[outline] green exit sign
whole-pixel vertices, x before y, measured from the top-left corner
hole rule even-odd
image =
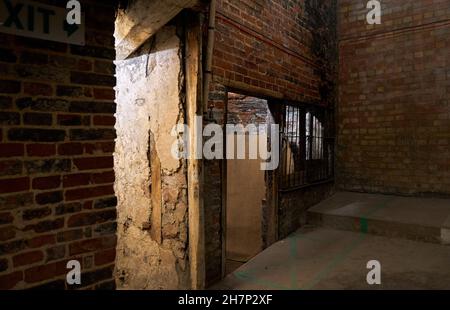
[[[80,25],[75,24],[69,25],[66,20],[69,10],[65,8],[57,7],[24,0],[0,0],[0,32],[16,35],[79,45],[85,45],[85,34],[84,15],[82,17]]]

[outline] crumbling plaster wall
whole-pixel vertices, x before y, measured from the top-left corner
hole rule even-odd
[[[171,147],[175,138],[171,136],[172,126],[184,123],[184,115],[182,90],[183,80],[181,42],[175,26],[165,26],[128,59],[116,62],[117,87],[116,91],[117,110],[115,164],[116,181],[115,189],[118,199],[118,240],[116,266],[116,280],[118,289],[179,289],[188,287],[187,234],[187,191],[186,162],[172,158]]]

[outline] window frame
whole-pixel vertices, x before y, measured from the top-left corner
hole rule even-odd
[[[334,111],[328,107],[317,105],[283,101],[280,116],[280,162],[279,185],[281,191],[290,191],[334,181],[335,140],[334,133]],[[306,127],[307,123],[306,119],[308,112],[310,116],[309,131]],[[315,152],[320,152],[320,158],[315,158]],[[288,111],[295,111],[292,116],[288,116]],[[314,126],[314,118],[318,123],[318,127]],[[293,143],[296,145],[297,150],[292,150]],[[294,125],[290,124],[291,120],[298,122]],[[317,128],[319,128],[319,136],[316,136],[317,132]],[[289,131],[297,128],[297,132]],[[292,168],[294,173],[289,173]]]

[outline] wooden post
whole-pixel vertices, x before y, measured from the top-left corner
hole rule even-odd
[[[279,240],[279,225],[278,218],[279,206],[280,168],[278,168],[272,171],[267,171],[267,179],[268,183],[267,194],[267,203],[270,209],[269,214],[270,219],[268,224],[267,247],[273,244]],[[273,118],[274,124],[281,124],[283,116],[282,105],[282,101],[273,99],[268,102],[269,107],[269,111]],[[281,162],[282,158],[281,155],[282,153],[281,148],[280,150],[279,157]],[[271,128],[269,128],[269,138],[271,135]],[[277,133],[278,135],[281,133]]]
[[[228,97],[229,93],[227,88],[225,91],[224,106],[224,114],[222,127],[224,135],[223,136],[223,150],[224,158],[221,163],[222,173],[221,183],[222,187],[221,192],[222,197],[221,216],[221,228],[222,226],[221,235],[222,247],[221,268],[222,266],[221,275],[223,279],[226,275],[226,256],[227,242],[226,238],[227,226],[227,180],[228,163],[226,153],[227,155],[227,149],[226,144],[227,138],[226,125],[228,122]]]
[[[187,123],[189,127],[189,151],[190,157],[188,160],[188,204],[189,226],[189,260],[190,266],[191,288],[196,290],[205,288],[205,266],[204,221],[203,190],[203,166],[202,159],[198,157],[197,150],[202,150],[203,137],[198,137],[197,131],[202,133],[202,121],[200,124],[196,121],[198,116],[203,117],[202,90],[202,44],[201,17],[200,13],[190,12],[186,15],[187,20],[186,31],[186,60],[185,64],[186,84],[186,105]]]

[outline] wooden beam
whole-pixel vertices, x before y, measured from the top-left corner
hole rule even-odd
[[[127,58],[139,47],[185,8],[190,8],[198,4],[198,0],[134,0],[126,10],[119,10],[116,20],[115,26],[116,56],[116,60],[122,60]]]
[[[285,98],[282,93],[263,88],[245,83],[236,81],[215,76],[213,81],[227,87],[230,91],[234,91],[247,94],[246,95],[262,98],[281,99]]]
[[[266,172],[266,183],[268,187],[266,191],[267,197],[267,207],[269,208],[268,217],[269,218],[267,235],[266,244],[267,247],[273,244],[279,240],[279,221],[278,217],[279,207],[279,193],[280,183],[279,185],[280,177],[280,168],[272,170]],[[281,124],[282,118],[283,118],[282,101],[276,100],[269,100],[268,105],[270,113],[273,119],[273,123],[270,124]],[[271,135],[270,131],[273,129],[269,128],[269,137]],[[280,157],[280,161],[282,160]]]
[[[153,240],[157,242],[158,244],[162,244],[162,202],[161,179],[161,167],[160,160],[157,153],[153,135],[150,131],[149,136],[150,157],[151,167],[151,196],[152,208],[151,219],[150,234]]]
[[[187,20],[186,31],[186,67],[185,71],[186,79],[186,105],[187,123],[190,129],[188,169],[188,194],[189,234],[189,256],[191,283],[191,289],[204,289],[205,285],[205,255],[203,189],[203,166],[202,159],[196,156],[198,150],[202,150],[202,137],[198,137],[196,133],[199,126],[202,133],[202,122],[199,124],[196,117],[203,117],[202,92],[202,47],[201,14],[189,12],[191,13],[186,15]]]
[[[222,173],[221,178],[222,187],[221,190],[222,199],[221,212],[221,241],[222,243],[221,268],[222,266],[221,275],[223,279],[226,275],[226,257],[227,241],[226,237],[227,227],[227,197],[228,193],[227,189],[228,175],[228,162],[225,155],[225,157],[221,162]],[[225,90],[224,107],[224,112],[223,123],[222,128],[224,133],[226,133],[226,125],[228,122],[228,89]],[[223,153],[226,154],[227,150],[226,144],[227,136],[228,135],[224,134],[222,144],[223,142]]]

